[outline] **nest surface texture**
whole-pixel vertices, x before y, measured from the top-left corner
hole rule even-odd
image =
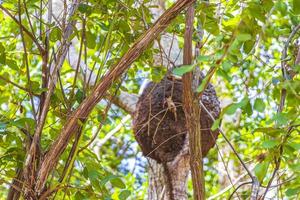
[[[133,121],[133,128],[136,139],[141,148],[144,155],[153,159],[160,163],[172,161],[183,147],[186,137],[187,132],[184,111],[182,105],[182,90],[183,86],[181,80],[168,77],[165,77],[161,82],[157,83],[152,82],[148,83],[138,101]],[[205,110],[201,109],[201,119],[199,123],[201,123],[202,145],[202,152],[203,156],[206,156],[209,150],[214,146],[219,133],[210,129],[213,123]],[[209,111],[215,118],[218,118],[220,111],[220,104],[213,87],[210,83],[204,92],[201,101]]]

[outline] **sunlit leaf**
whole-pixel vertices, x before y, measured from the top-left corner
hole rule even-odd
[[[194,68],[194,66],[192,65],[184,65],[179,67],[178,67],[173,70],[173,73],[178,76],[181,76],[188,72],[192,71]]]

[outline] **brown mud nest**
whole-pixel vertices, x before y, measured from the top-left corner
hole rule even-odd
[[[183,147],[186,138],[187,130],[185,124],[185,115],[182,106],[182,81],[171,77],[165,77],[161,82],[157,83],[152,82],[148,83],[138,101],[133,121],[133,128],[136,139],[141,148],[144,155],[153,159],[160,163],[172,161]],[[213,122],[205,110],[201,109],[202,148],[202,152],[203,156],[206,156],[209,150],[214,146],[219,133],[210,129],[213,123]],[[215,119],[219,116],[220,110],[220,104],[213,87],[210,83],[204,92],[201,101],[212,115]]]

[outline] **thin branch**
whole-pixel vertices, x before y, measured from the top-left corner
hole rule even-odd
[[[36,45],[38,48],[40,52],[40,53],[44,52],[44,48],[40,45],[38,41],[34,36],[24,25],[20,23],[20,21],[13,16],[9,11],[0,4],[0,9],[1,9],[10,17],[11,17],[12,20],[19,25],[20,25],[21,29],[29,36]]]
[[[18,15],[19,19],[20,33],[23,47],[24,51],[24,58],[26,69],[26,74],[29,87],[29,95],[31,102],[33,115],[35,120],[37,119],[36,116],[36,111],[33,99],[32,90],[32,85],[31,81],[29,68],[28,57],[26,45],[22,29],[22,25],[21,8],[21,1],[19,0],[18,3]]]
[[[282,74],[284,79],[287,80],[289,79],[288,74],[286,67],[286,63],[288,47],[289,47],[291,41],[300,28],[300,24],[294,28],[288,38],[285,44],[284,48],[282,52],[281,62],[281,66]],[[284,87],[281,91],[281,95],[280,104],[279,102],[277,113],[278,113],[282,112],[285,103],[286,95],[287,92],[285,88]],[[300,62],[300,58],[299,60],[295,59]],[[298,64],[297,62],[294,64]]]

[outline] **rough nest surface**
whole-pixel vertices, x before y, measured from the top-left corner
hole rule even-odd
[[[168,162],[173,160],[182,148],[186,137],[185,117],[182,105],[182,82],[166,76],[160,83],[149,82],[138,101],[133,121],[133,128],[135,137],[141,148],[144,155],[154,159],[159,162]],[[209,150],[214,146],[219,133],[216,131],[211,131],[210,126],[211,128],[213,122],[209,117],[207,113],[202,108],[201,113],[202,145],[202,152],[203,156],[206,156]],[[220,110],[220,104],[213,86],[209,84],[202,97],[202,102],[205,106],[216,119],[219,116]],[[174,107],[175,104],[176,110]]]

